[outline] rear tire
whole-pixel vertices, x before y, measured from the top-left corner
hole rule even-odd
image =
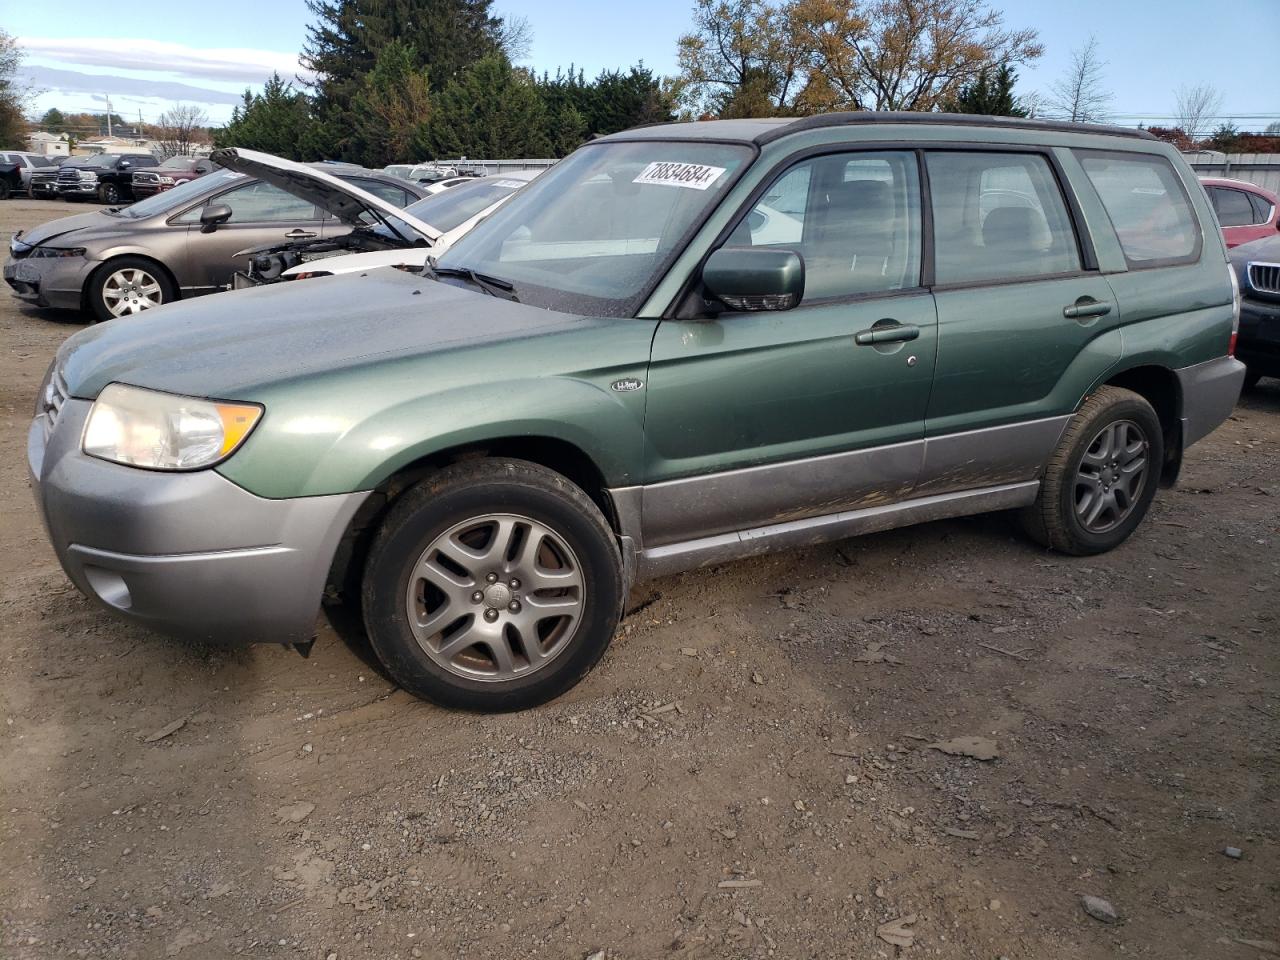
[[[447,468],[406,492],[390,511],[372,545],[365,567],[362,592],[364,618],[371,646],[390,676],[412,694],[445,706],[482,711],[521,710],[554,699],[578,683],[603,655],[615,633],[625,598],[621,560],[615,536],[595,503],[565,477],[533,463],[505,458],[466,461]]]
[[[1242,388],[1242,392],[1249,392],[1256,388],[1260,381],[1264,377],[1262,373],[1247,368]]]
[[[1065,431],[1044,472],[1037,500],[1019,514],[1024,529],[1035,541],[1060,552],[1081,556],[1105,552],[1121,544],[1142,521],[1155,494],[1164,460],[1163,431],[1156,412],[1143,397],[1127,389],[1104,385],[1085,400]]]

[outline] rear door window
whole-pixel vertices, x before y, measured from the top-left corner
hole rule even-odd
[[[955,152],[929,153],[927,159],[933,217],[936,283],[943,284],[997,282],[1078,272],[1082,267],[1079,248],[1065,202],[1047,159],[1037,153]]]
[[[1244,191],[1220,187],[1211,188],[1211,196],[1221,227],[1252,225],[1256,221],[1254,210],[1248,195]]]
[[[1201,234],[1194,211],[1180,180],[1167,159],[1159,156],[1078,150],[1077,155],[1110,218],[1130,268],[1156,267],[1195,261],[1200,255]]]

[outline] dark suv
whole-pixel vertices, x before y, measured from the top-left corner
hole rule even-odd
[[[92,198],[111,205],[133,201],[132,176],[134,169],[145,167],[149,168],[157,166],[156,157],[148,153],[132,153],[128,154],[102,154],[88,158],[84,163],[65,164],[60,168],[57,180],[57,194],[68,200]]]

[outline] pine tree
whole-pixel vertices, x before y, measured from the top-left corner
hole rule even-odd
[[[379,51],[373,68],[363,79],[362,85],[353,102],[352,118],[354,122],[348,140],[339,147],[343,155],[371,167],[380,167],[389,163],[412,161],[427,122],[430,108],[429,78],[426,71],[415,68],[416,52],[412,46],[396,39]]]
[[[230,123],[214,135],[215,144],[220,147],[242,147],[259,150],[295,160],[314,159],[328,151],[316,149],[325,139],[317,132],[307,96],[296,90],[276,73],[268,80],[260,94],[245,90],[241,103],[235,107]]]
[[[466,156],[474,158],[526,158],[545,157],[552,151],[547,132],[547,109],[533,79],[524,72],[514,70],[504,56],[496,55],[481,59],[464,70],[462,74],[435,97],[422,146],[436,159],[450,159]]]
[[[1013,88],[1018,74],[1007,65],[983,67],[975,79],[960,89],[957,95],[943,104],[942,108],[944,112],[999,116],[1027,117],[1028,112],[1013,94]]]
[[[433,91],[441,90],[460,75],[465,66],[500,49],[502,20],[490,14],[491,0],[305,0],[315,20],[308,27],[302,55],[302,64],[316,73],[315,88],[322,113],[349,110],[362,85],[363,76],[374,68],[378,52],[395,40],[414,49],[414,69],[428,71]]]

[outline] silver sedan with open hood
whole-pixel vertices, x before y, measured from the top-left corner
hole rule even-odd
[[[12,237],[3,278],[17,297],[35,306],[85,310],[101,320],[132,314],[175,300],[229,289],[234,274],[249,267],[248,250],[273,243],[336,239],[390,223],[409,245],[439,234],[401,209],[424,196],[424,187],[354,167],[331,172],[252,151],[226,151],[254,172],[227,168],[128,206],[110,208],[56,220]]]

